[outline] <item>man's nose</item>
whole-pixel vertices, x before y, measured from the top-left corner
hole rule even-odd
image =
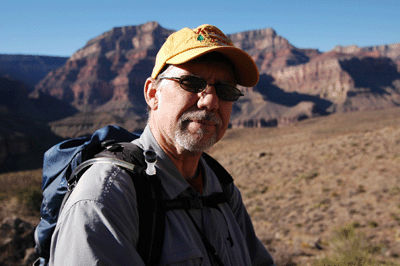
[[[199,93],[200,95],[200,97],[198,101],[198,108],[201,109],[215,110],[219,108],[219,99],[216,93],[216,89],[214,85],[207,85],[206,89]]]

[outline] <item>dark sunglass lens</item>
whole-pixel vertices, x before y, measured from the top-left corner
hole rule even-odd
[[[222,84],[218,84],[217,88],[216,89],[217,96],[222,100],[229,101],[233,102],[238,100],[241,95],[241,94],[240,90],[235,87],[228,85]]]
[[[180,80],[181,87],[186,90],[194,93],[198,93],[202,91],[207,86],[207,82],[204,80],[200,78],[192,76],[182,76]]]

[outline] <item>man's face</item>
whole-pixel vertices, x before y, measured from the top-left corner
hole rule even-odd
[[[163,79],[158,86],[157,99],[158,103],[156,108],[151,111],[150,124],[153,133],[161,146],[171,152],[176,152],[181,153],[182,151],[197,152],[201,152],[210,147],[223,137],[228,127],[233,103],[221,100],[217,97],[214,86],[210,85],[201,93],[194,93],[186,91],[181,88],[178,81],[167,79]],[[183,75],[191,75],[202,78],[209,84],[224,83],[228,83],[232,85],[236,85],[235,78],[232,68],[227,62],[190,62],[168,68],[162,76],[165,77],[180,77]]]

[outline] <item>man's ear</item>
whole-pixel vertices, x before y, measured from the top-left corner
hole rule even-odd
[[[147,79],[144,86],[144,95],[146,102],[150,108],[152,110],[156,110],[158,107],[159,99],[159,95],[157,92],[156,84],[156,80],[155,80],[151,77]]]

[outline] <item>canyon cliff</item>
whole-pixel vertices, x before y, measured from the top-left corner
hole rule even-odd
[[[258,30],[248,31],[228,35],[236,46],[244,50],[255,60],[260,72],[260,83],[253,88],[242,88],[245,95],[235,104],[231,122],[231,127],[258,127],[291,124],[304,118],[338,112],[384,108],[399,105],[399,70],[400,44],[360,48],[352,46],[348,47],[336,47],[331,51],[322,53],[315,49],[301,49],[294,46],[286,39],[280,36],[271,28]],[[63,67],[52,71],[36,85],[34,94],[42,92],[72,105],[82,113],[72,118],[51,123],[52,130],[61,136],[66,137],[92,132],[96,127],[103,125],[101,121],[114,122],[131,130],[139,130],[144,126],[147,114],[142,92],[144,81],[151,73],[156,54],[164,41],[173,31],[163,28],[156,21],[137,26],[117,27],[89,41],[86,45],[71,56]],[[75,128],[71,134],[70,128]]]
[[[306,118],[340,112],[387,108],[400,105],[400,44],[390,44],[370,47],[338,46],[331,51],[323,53],[315,49],[304,49],[295,47],[286,39],[270,28],[248,31],[227,35],[236,46],[244,50],[255,60],[260,72],[260,80],[256,87],[248,88],[241,87],[244,96],[234,104],[230,127],[264,127],[289,125]],[[147,77],[150,76],[157,52],[167,37],[175,31],[161,27],[157,22],[149,22],[145,24],[134,26],[116,27],[90,40],[67,60],[60,58],[27,56],[0,56],[0,66],[6,66],[5,62],[15,62],[16,67],[20,66],[23,74],[29,62],[37,68],[37,64],[44,66],[41,70],[47,71],[47,75],[37,83],[31,93],[30,78],[21,78],[25,87],[23,95],[17,92],[19,105],[18,113],[8,105],[3,105],[2,113],[8,112],[7,121],[13,117],[21,118],[21,113],[27,115],[29,121],[40,120],[54,134],[63,138],[74,137],[90,133],[107,124],[116,124],[124,127],[131,131],[140,131],[145,125],[147,117],[146,105],[143,96],[143,85]],[[0,71],[4,78],[11,78],[9,74],[4,75],[6,68],[2,67]],[[4,102],[13,103],[15,99]],[[7,89],[0,92],[4,95]],[[3,140],[7,134],[2,134]]]

